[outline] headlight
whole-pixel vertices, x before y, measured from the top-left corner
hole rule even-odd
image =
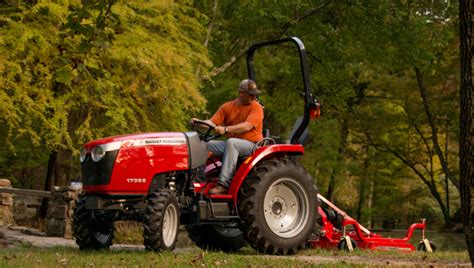
[[[106,152],[105,151],[102,146],[99,145],[94,148],[93,149],[91,152],[91,156],[93,161],[96,162],[100,161],[105,155]]]
[[[84,161],[86,157],[87,152],[85,148],[84,147],[81,151],[80,156],[80,161],[81,163],[84,162]]]

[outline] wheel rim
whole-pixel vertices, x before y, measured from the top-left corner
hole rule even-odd
[[[94,237],[98,242],[102,244],[106,244],[108,241],[111,235],[112,231],[110,229],[108,233],[104,233],[98,232],[99,231],[93,233]]]
[[[164,214],[162,232],[164,245],[167,247],[171,247],[175,240],[177,234],[178,226],[178,220],[177,209],[175,205],[171,204],[169,204]]]
[[[290,238],[299,234],[304,228],[309,220],[309,198],[303,186],[294,179],[292,178],[280,178],[269,187],[265,195],[264,202],[264,216],[267,224],[271,231],[278,236],[284,238]]]

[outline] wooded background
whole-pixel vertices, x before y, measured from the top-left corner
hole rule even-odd
[[[312,86],[322,105],[322,117],[310,124],[311,139],[302,161],[313,176],[321,193],[369,227],[381,227],[384,220],[403,228],[422,218],[427,218],[430,226],[450,228],[461,222],[459,165],[460,71],[459,7],[456,1],[357,0],[279,1],[225,1],[221,0],[183,1],[114,1],[110,0],[84,1],[70,0],[32,1],[7,0],[0,2],[0,177],[11,179],[15,187],[41,189],[80,180],[79,152],[82,144],[96,138],[134,132],[187,131],[189,117],[210,117],[222,102],[237,97],[237,83],[246,77],[245,51],[253,43],[292,36],[301,37],[310,55]],[[291,44],[259,51],[255,57],[257,84],[262,91],[261,100],[265,106],[265,121],[273,136],[287,137],[297,116],[302,113],[302,84],[297,53]]]

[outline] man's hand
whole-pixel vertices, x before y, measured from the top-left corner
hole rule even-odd
[[[194,124],[195,120],[200,120],[196,118],[191,118],[189,122],[189,125],[192,127],[194,127]]]
[[[226,127],[222,126],[217,126],[216,125],[215,130],[218,134],[222,135],[226,133]]]

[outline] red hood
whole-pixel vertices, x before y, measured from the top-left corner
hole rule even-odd
[[[83,147],[87,149],[91,149],[98,145],[105,144],[113,142],[123,142],[141,140],[146,139],[169,138],[178,138],[182,139],[186,137],[183,132],[155,132],[153,133],[143,133],[129,134],[107,137],[87,142]]]

